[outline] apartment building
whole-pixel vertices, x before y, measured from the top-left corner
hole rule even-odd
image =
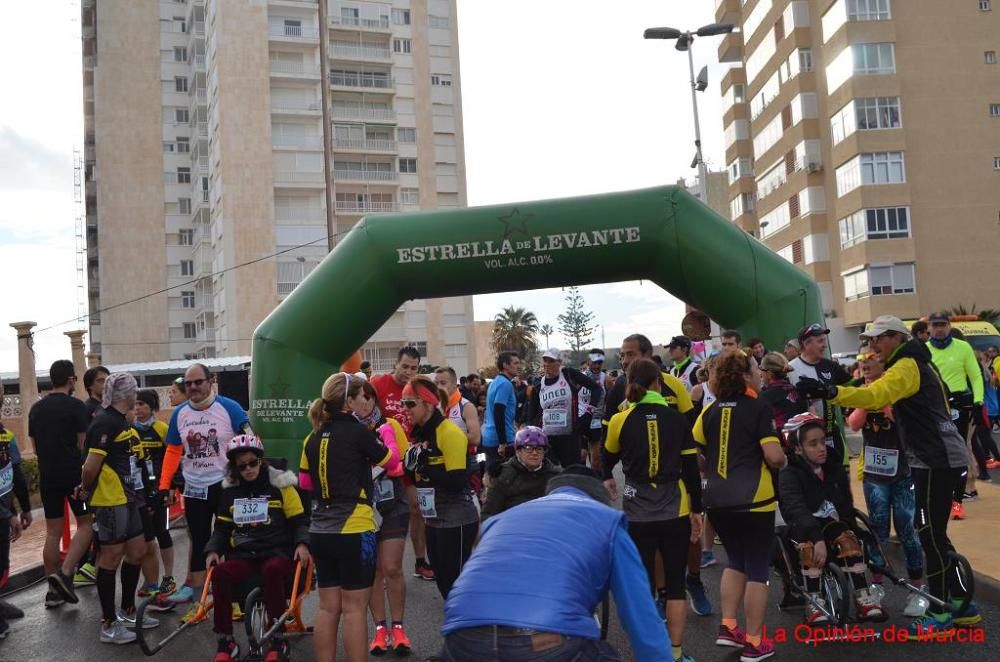
[[[290,0],[82,0],[87,230],[91,344],[105,363],[247,355],[255,326],[302,281],[364,214],[466,206],[466,194],[459,59],[455,0],[388,0],[384,2]],[[378,370],[390,369],[400,346],[413,343],[435,364],[449,363],[461,372],[475,368],[471,297],[408,302],[380,329],[362,351]]]
[[[1000,248],[1000,74],[996,54],[1000,47],[1000,7],[992,0],[716,0],[716,19],[740,26],[720,43],[719,60],[733,65],[723,77],[725,143],[731,220],[816,279],[838,349],[854,347],[858,328],[882,313],[908,318],[961,303],[996,308],[997,299],[990,272]]]

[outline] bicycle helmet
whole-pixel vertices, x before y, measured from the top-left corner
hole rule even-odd
[[[514,445],[516,449],[528,446],[548,448],[548,444],[547,437],[541,428],[534,426],[526,426],[519,429],[515,436]]]
[[[264,449],[262,443],[255,435],[249,434],[239,434],[232,438],[226,445],[226,458],[231,460],[234,453],[246,451],[251,451],[255,453],[260,457],[264,457]]]
[[[785,423],[782,430],[788,440],[797,444],[799,437],[799,431],[804,427],[812,425],[820,427],[825,427],[824,420],[811,412],[805,412],[794,416]]]

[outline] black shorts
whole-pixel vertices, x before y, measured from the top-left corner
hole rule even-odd
[[[129,503],[125,505],[94,507],[95,520],[94,525],[95,533],[100,545],[111,545],[123,543],[143,534],[143,521],[136,503]]]
[[[79,483],[79,478],[75,481],[55,481],[51,482],[43,481],[40,486],[40,493],[45,519],[60,519],[64,517],[64,501],[68,499],[70,508],[76,518],[92,513],[87,504],[73,497],[73,491]]]
[[[386,506],[380,507],[378,511],[383,520],[381,527],[377,534],[377,541],[397,539],[405,539],[408,533],[410,518],[410,509],[404,493],[402,498],[397,498]]]
[[[602,427],[592,428],[588,427],[583,436],[585,445],[584,450],[588,450],[592,446],[600,444],[603,436],[603,425]]]
[[[310,550],[315,561],[319,588],[340,588],[346,590],[359,590],[373,587],[376,563],[376,532],[366,532],[354,534],[332,534],[310,533]]]

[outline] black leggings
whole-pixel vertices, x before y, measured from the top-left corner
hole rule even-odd
[[[471,553],[478,532],[479,522],[474,522],[466,525],[444,528],[426,526],[426,539],[428,560],[434,572],[438,589],[443,598],[447,599],[449,593]]]
[[[629,522],[628,531],[639,552],[643,565],[646,569],[651,591],[655,594],[657,588],[655,568],[656,552],[659,551],[662,559],[666,586],[666,600],[683,600],[685,596],[685,576],[691,527],[690,516],[685,516],[677,519],[646,522]]]
[[[775,511],[759,512],[708,509],[708,517],[722,542],[728,558],[727,567],[746,576],[748,582],[767,583],[770,575],[770,562],[774,546],[774,531]]]
[[[190,545],[190,558],[189,571],[194,572],[201,572],[206,570],[205,555],[204,550],[211,536],[215,514],[217,510],[222,489],[221,482],[209,487],[206,500],[185,497],[185,515],[189,531]]]
[[[916,506],[915,525],[926,559],[926,576],[930,594],[941,600],[964,595],[965,590],[962,586],[949,554],[955,550],[947,534],[947,528],[951,512],[951,494],[965,468],[929,469],[911,467],[911,474],[914,482]]]
[[[581,463],[581,450],[582,446],[581,437],[577,435],[555,435],[547,437],[550,449],[549,454],[551,460],[559,464],[564,468],[573,465],[577,465]]]
[[[967,408],[961,408],[956,423],[959,432],[971,448],[980,474],[988,473],[986,465],[986,456],[976,431],[980,414],[979,410]],[[959,503],[963,502],[968,473],[964,470],[956,479],[953,498]],[[969,466],[967,471],[974,471],[973,467]]]

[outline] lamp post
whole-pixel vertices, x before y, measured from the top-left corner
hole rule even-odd
[[[692,44],[695,37],[715,36],[732,32],[735,26],[729,23],[713,23],[701,27],[696,30],[683,32],[677,29],[668,27],[650,28],[646,29],[643,35],[645,39],[659,39],[676,40],[675,48],[680,51],[687,51],[689,63],[691,93],[694,121],[696,154],[691,167],[698,166],[699,191],[702,202],[707,206],[708,202],[707,167],[703,159],[700,132],[700,128],[696,92],[703,91],[707,88],[707,67],[703,67],[697,78],[695,77],[693,61]]]

